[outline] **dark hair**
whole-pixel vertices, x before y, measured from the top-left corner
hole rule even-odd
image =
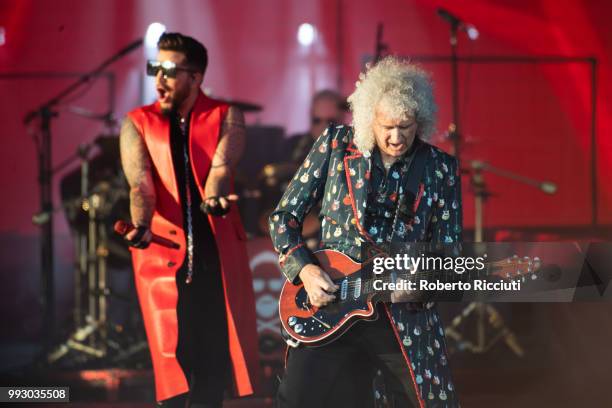
[[[203,74],[206,70],[208,63],[207,49],[198,41],[191,37],[178,33],[163,33],[160,37],[157,45],[159,50],[174,51],[183,53],[185,55],[187,64]]]
[[[323,89],[314,94],[312,98],[311,105],[312,107],[316,103],[321,100],[333,100],[337,105],[339,110],[346,111],[347,109],[347,103],[345,98],[340,95],[340,93],[330,89]]]

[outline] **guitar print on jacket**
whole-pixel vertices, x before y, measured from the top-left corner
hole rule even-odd
[[[360,152],[352,142],[353,130],[348,126],[329,127],[320,137],[287,188],[277,208],[270,216],[270,229],[275,249],[280,255],[281,270],[291,283],[299,283],[298,275],[304,265],[317,262],[316,258],[306,247],[299,229],[305,217],[318,201],[322,203],[319,218],[321,222],[320,249],[336,250],[346,255],[356,262],[362,262],[361,244],[379,242],[390,232],[375,223],[365,224],[369,186],[373,168],[373,155]],[[448,362],[443,328],[436,307],[416,309],[407,303],[386,304],[384,309],[390,319],[394,333],[406,361],[422,407],[458,407]],[[401,222],[393,239],[402,242],[457,242],[461,240],[462,224],[460,182],[457,159],[424,142],[420,142],[429,152],[415,205],[413,219],[407,223]],[[409,166],[399,162],[393,179],[400,183],[405,179]],[[379,195],[377,199],[393,203],[398,197]]]

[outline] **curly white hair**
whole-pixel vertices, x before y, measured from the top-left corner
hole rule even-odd
[[[376,109],[380,109],[387,115],[395,119],[403,119],[407,116],[413,116],[418,124],[417,135],[421,140],[428,140],[435,129],[437,107],[433,97],[432,83],[428,74],[420,68],[396,57],[388,56],[372,66],[368,63],[365,73],[361,73],[357,82],[355,91],[347,98],[353,115],[354,139],[355,144],[361,152],[371,152],[376,144],[372,127],[375,115]]]

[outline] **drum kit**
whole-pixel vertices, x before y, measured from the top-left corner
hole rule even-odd
[[[146,342],[137,306],[133,300],[133,286],[129,283],[120,289],[116,283],[122,281],[114,275],[124,275],[130,260],[129,252],[124,242],[113,233],[113,220],[129,218],[129,194],[127,184],[120,168],[118,136],[106,134],[98,137],[90,144],[80,146],[72,161],[77,158],[81,165],[66,173],[62,179],[60,185],[62,203],[61,207],[69,224],[74,243],[74,307],[72,315],[73,330],[61,344],[50,350],[46,360],[50,364],[60,364],[64,366],[75,366],[108,362],[132,364],[135,360],[144,362],[148,358]],[[131,279],[122,279],[128,283]]]

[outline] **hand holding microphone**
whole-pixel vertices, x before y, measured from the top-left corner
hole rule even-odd
[[[131,223],[121,220],[117,220],[114,225],[114,229],[117,234],[125,238],[128,243],[135,248],[144,249],[148,247],[151,242],[155,243],[159,245],[173,249],[179,249],[180,245],[173,241],[155,234],[151,231],[149,227],[143,226],[136,227]]]
[[[152,233],[149,227],[145,226],[139,226],[137,227],[131,226],[131,229],[123,236],[128,242],[128,244],[136,248],[141,249],[146,249],[150,244],[152,240]]]

